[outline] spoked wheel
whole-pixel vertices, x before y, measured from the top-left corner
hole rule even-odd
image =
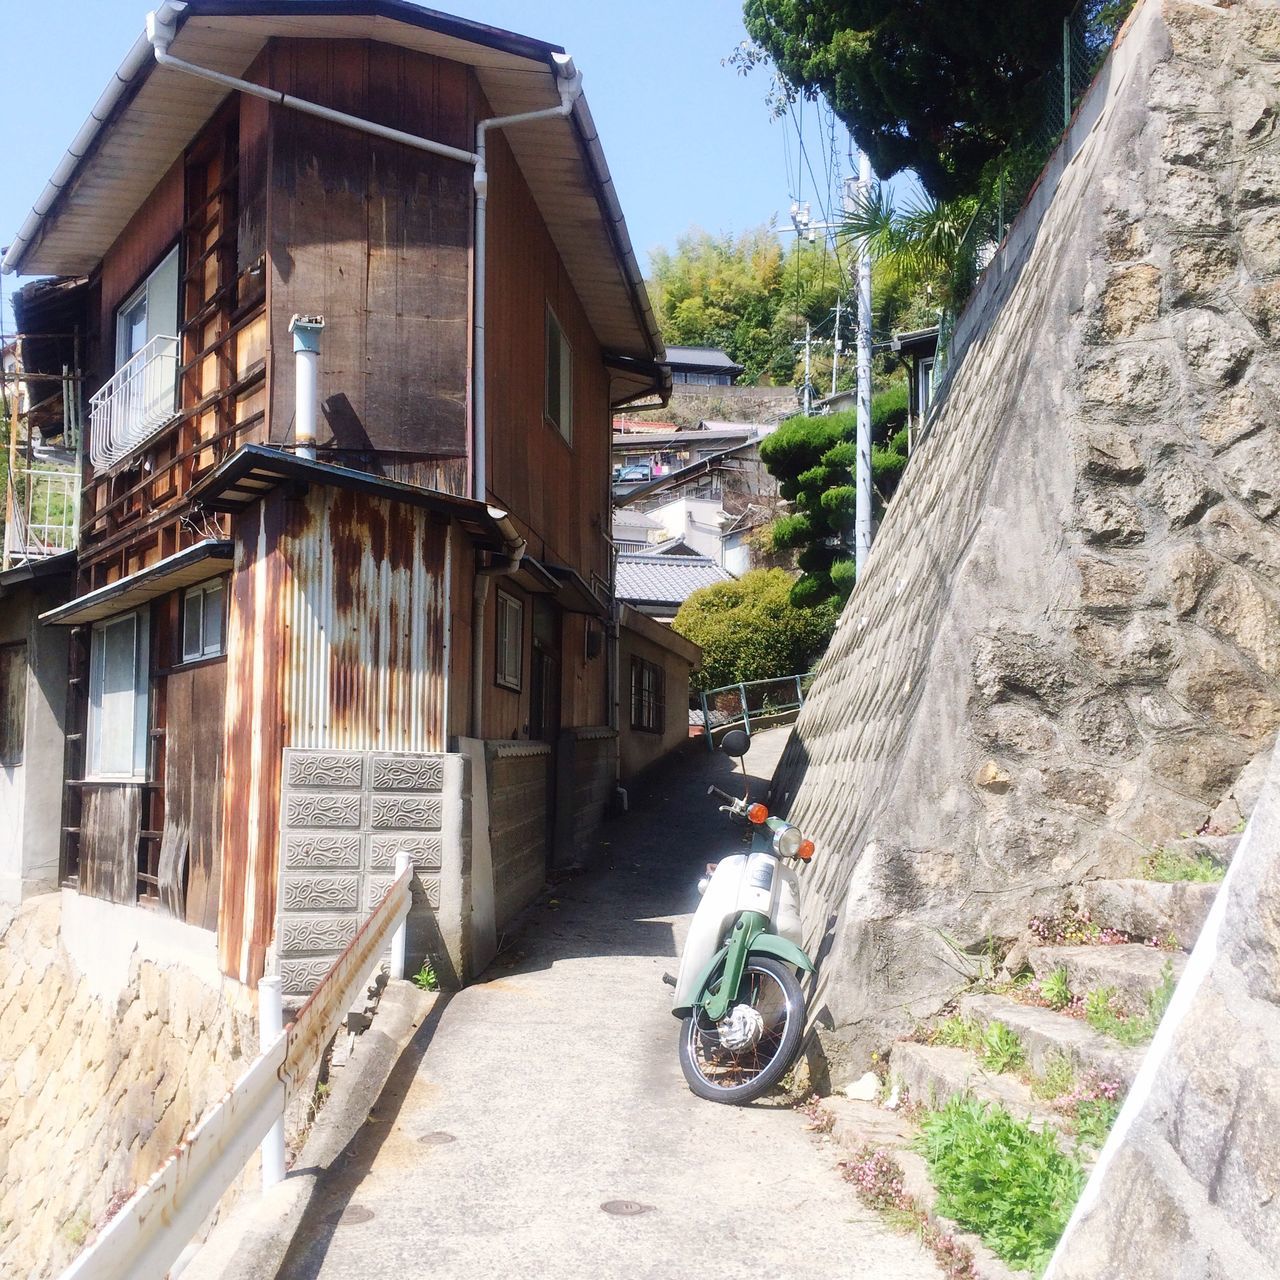
[[[682,1021],[678,1057],[691,1091],[704,1099],[726,1103],[742,1103],[758,1098],[778,1082],[788,1069],[801,1043],[804,1017],[804,1000],[798,981],[790,968],[769,957],[751,956],[745,965],[736,998],[720,1023],[711,1023],[700,1009]]]

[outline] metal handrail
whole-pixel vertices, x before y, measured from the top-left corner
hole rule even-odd
[[[149,341],[116,372],[90,400],[90,457],[96,469],[107,468],[137,448],[174,418],[179,345],[177,337],[158,335]]]
[[[396,880],[288,1026],[280,1029],[280,979],[268,976],[259,984],[260,1028],[265,1042],[259,1056],[220,1102],[207,1111],[165,1164],[136,1192],[90,1246],[63,1272],[59,1280],[150,1280],[166,1274],[258,1147],[262,1146],[264,1190],[284,1176],[283,1119],[287,1105],[318,1060],[391,939],[393,979],[404,977],[405,927],[411,901],[412,864],[406,852],[396,854]]]
[[[802,682],[811,680],[815,673],[811,671],[769,679],[741,682],[699,692],[704,737],[709,751],[714,751],[713,733],[741,724],[749,736],[751,732],[751,709],[746,689],[764,685],[783,685],[790,680],[794,682],[796,696],[794,701],[787,701],[776,704],[770,703],[768,710],[755,713],[757,720],[766,719],[800,708],[804,705],[805,694]],[[712,721],[713,714],[708,703],[718,695],[731,692],[738,693],[741,703],[743,714],[720,720],[713,726]]]

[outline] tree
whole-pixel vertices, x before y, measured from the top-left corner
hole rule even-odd
[[[735,683],[779,678],[807,672],[828,644],[839,612],[830,601],[815,608],[800,608],[791,601],[792,578],[781,569],[751,570],[738,579],[697,590],[682,604],[673,622],[674,630],[703,648],[703,669],[694,678],[695,689],[707,689]]]
[[[770,531],[774,549],[795,549],[802,574],[791,589],[790,599],[799,608],[846,600],[855,582],[852,548],[855,505],[856,411],[817,417],[793,417],[761,442],[761,459],[778,482],[781,496],[792,504],[793,511],[776,519]],[[872,468],[874,496],[880,509],[891,499],[907,462],[907,385],[900,381],[874,397],[872,404]]]
[[[788,91],[823,95],[884,179],[904,170],[915,170],[929,194],[939,201],[975,193],[985,168],[1042,119],[1044,95],[1041,79],[1061,60],[1063,23],[1075,0],[1003,0],[999,3],[956,4],[951,0],[745,0],[743,21],[757,48],[744,50],[735,60],[743,67],[767,57],[773,61]]]
[[[721,348],[744,367],[744,383],[766,379],[782,386],[794,383],[797,372],[796,340],[803,338],[806,321],[817,324],[825,320],[841,294],[847,274],[828,245],[798,241],[784,249],[775,228],[766,224],[734,237],[694,229],[680,237],[674,250],[656,249],[651,258],[650,288],[664,341],[679,345],[707,345]]]

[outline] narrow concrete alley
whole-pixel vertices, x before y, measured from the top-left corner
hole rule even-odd
[[[929,1280],[942,1274],[912,1238],[895,1234],[858,1202],[798,1113],[775,1103],[736,1108],[699,1101],[687,1090],[676,1059],[676,1024],[661,974],[674,969],[703,864],[733,849],[740,833],[706,793],[708,781],[729,787],[730,760],[698,753],[668,769],[628,815],[606,825],[598,870],[561,883],[535,906],[484,980],[453,996],[441,996],[401,1059],[364,1127],[320,1182],[278,1280],[392,1277],[672,1280],[708,1276],[820,1280]],[[754,795],[762,797],[787,731],[760,733],[747,760]]]

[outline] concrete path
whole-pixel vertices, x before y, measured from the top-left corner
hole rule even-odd
[[[521,932],[482,981],[451,997],[441,996],[402,1058],[364,1128],[322,1179],[278,1279],[399,1278],[562,1280],[676,1280],[709,1276],[788,1280],[933,1280],[942,1274],[912,1238],[894,1234],[858,1202],[795,1111],[762,1104],[738,1109],[697,1100],[687,1089],[676,1060],[676,1022],[661,974],[674,968],[703,864],[736,848],[736,830],[705,793],[709,780],[731,790],[729,760],[698,753],[668,769],[648,797],[605,828],[599,870],[563,883],[533,908]],[[760,734],[747,762],[761,797],[787,730]],[[640,1211],[622,1217],[601,1208],[611,1201]]]

